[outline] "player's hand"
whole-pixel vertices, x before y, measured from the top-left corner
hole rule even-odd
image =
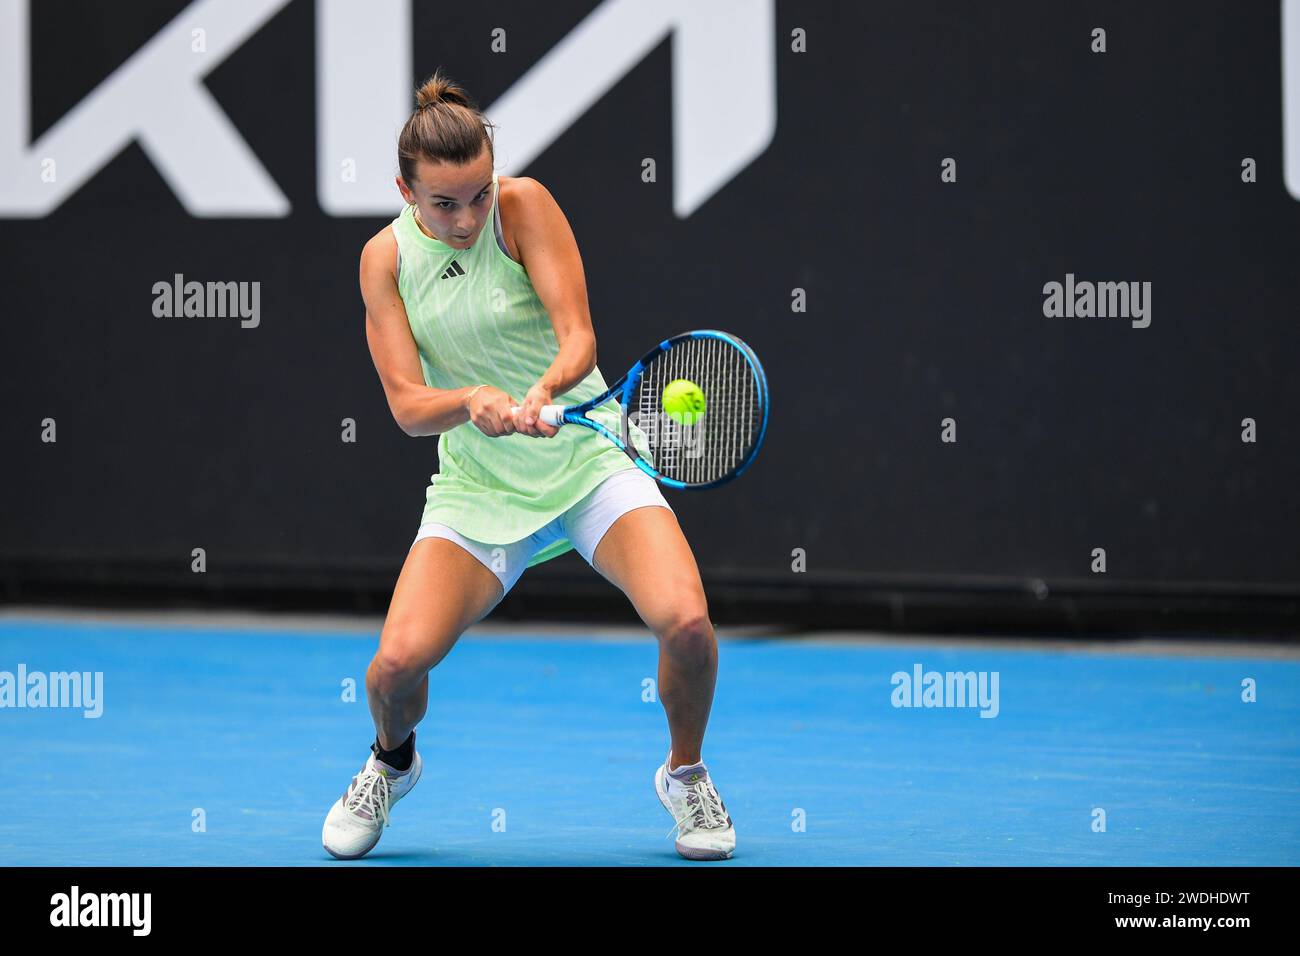
[[[469,402],[470,421],[487,437],[502,437],[517,432],[511,407],[517,404],[509,394],[492,386],[485,386],[475,391]]]
[[[540,410],[542,406],[553,403],[551,389],[539,382],[528,391],[518,413],[514,417],[514,424],[519,434],[528,435],[532,437],[552,437],[558,432],[559,428],[543,422],[540,417]]]

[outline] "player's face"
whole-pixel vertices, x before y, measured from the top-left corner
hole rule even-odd
[[[468,248],[473,245],[486,221],[492,202],[492,159],[485,147],[477,159],[463,166],[419,160],[416,169],[416,181],[409,190],[409,198],[415,201],[423,224],[437,239],[456,248]]]

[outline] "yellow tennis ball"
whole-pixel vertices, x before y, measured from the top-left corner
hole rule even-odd
[[[705,411],[706,403],[704,394],[698,385],[686,379],[677,379],[668,383],[662,394],[662,408],[671,419],[679,424],[692,425],[701,419]]]

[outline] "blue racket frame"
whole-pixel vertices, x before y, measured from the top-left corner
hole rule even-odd
[[[745,342],[726,332],[711,329],[684,332],[664,340],[640,358],[617,382],[596,398],[574,406],[566,406],[562,416],[565,423],[587,426],[605,436],[629,457],[637,467],[654,479],[670,487],[682,490],[704,490],[717,487],[739,477],[753,461],[762,445],[766,430],[769,408],[767,383],[764,370],[755,353]],[[645,368],[656,356],[685,341],[704,338],[720,339],[736,347],[749,363],[757,383],[762,416],[757,439],[749,452],[737,467],[727,475],[707,483],[691,484],[662,475],[641,458],[633,446],[627,444],[629,406]],[[615,434],[603,425],[587,417],[584,413],[600,406],[617,395],[621,404],[621,435]]]

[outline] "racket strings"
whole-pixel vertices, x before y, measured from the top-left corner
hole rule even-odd
[[[756,376],[743,350],[724,339],[704,337],[686,340],[657,355],[645,368],[637,386],[633,423],[644,433],[653,457],[653,465],[661,475],[690,484],[704,484],[727,476],[744,462],[757,441],[762,417],[761,396]],[[678,379],[686,379],[699,387],[705,397],[705,409],[696,421],[677,422],[662,409],[664,387]]]

